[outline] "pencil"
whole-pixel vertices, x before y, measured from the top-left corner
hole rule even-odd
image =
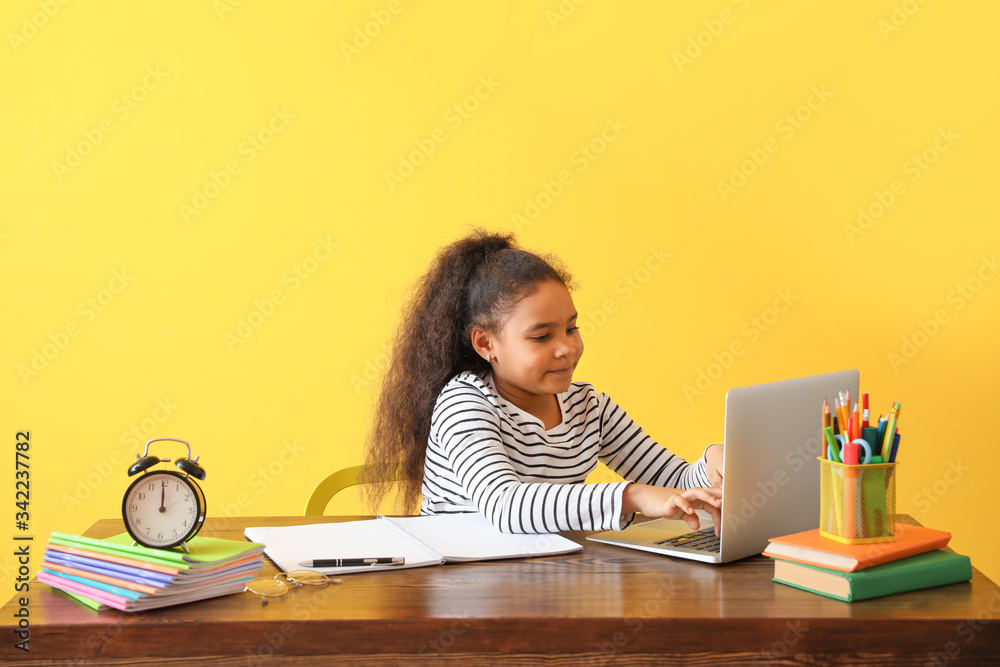
[[[842,398],[837,408],[841,426],[841,430],[847,435],[850,434],[843,430],[846,429],[849,416],[849,407],[845,402],[846,398]]]
[[[884,438],[883,439],[881,450],[883,461],[888,461],[892,443],[895,433],[901,406],[900,402],[896,401],[890,411]]]

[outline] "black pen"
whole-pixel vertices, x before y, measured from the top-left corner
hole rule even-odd
[[[372,557],[370,558],[348,558],[316,559],[309,561],[304,561],[299,563],[299,567],[314,568],[341,567],[383,565],[402,565],[406,562],[404,557]]]

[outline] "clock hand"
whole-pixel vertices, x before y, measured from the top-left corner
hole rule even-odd
[[[166,511],[165,502],[164,504],[165,498],[165,491],[166,481],[164,480],[161,485],[161,505],[159,508],[159,512],[162,513]]]

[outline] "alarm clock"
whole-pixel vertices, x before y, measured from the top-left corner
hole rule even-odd
[[[143,455],[136,454],[136,461],[128,469],[129,477],[142,473],[126,490],[122,504],[122,515],[126,529],[137,544],[152,548],[167,549],[182,546],[185,551],[189,551],[186,543],[198,533],[204,522],[206,514],[206,503],[204,494],[195,480],[204,480],[207,472],[197,463],[198,457],[192,459],[190,443],[174,438],[155,438],[147,441]],[[175,465],[182,472],[166,469],[150,471],[153,466],[171,461],[149,454],[150,444],[159,441],[172,441],[184,444],[187,448],[187,457],[175,460]]]

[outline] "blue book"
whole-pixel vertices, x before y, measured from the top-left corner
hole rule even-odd
[[[123,597],[133,600],[137,600],[141,597],[145,597],[145,594],[124,588],[89,579],[48,569],[43,567],[43,571],[52,576],[64,579],[95,588]]]

